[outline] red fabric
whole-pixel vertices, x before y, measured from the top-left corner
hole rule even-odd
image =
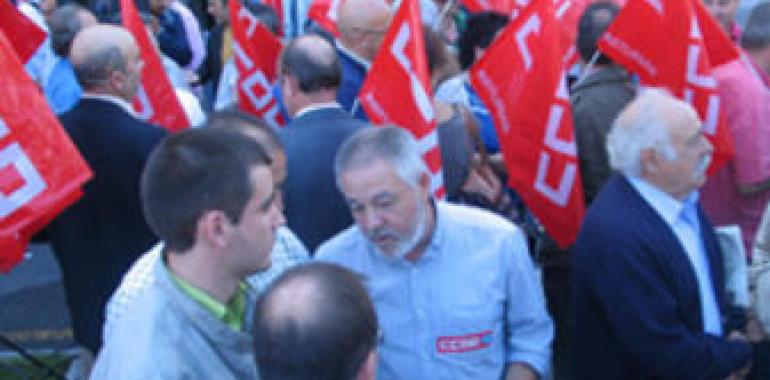
[[[462,4],[471,12],[477,12],[490,11],[499,13],[510,16],[514,10],[521,8],[517,3],[525,3],[529,0],[462,0]]]
[[[0,1],[0,30],[4,33],[20,60],[25,63],[31,58],[45,40],[47,36],[45,31],[39,27],[22,13],[8,0]]]
[[[403,0],[389,27],[379,51],[361,88],[359,98],[370,120],[376,124],[393,124],[409,130],[418,141],[425,161],[431,173],[431,187],[435,196],[439,198],[443,197],[445,192],[441,172],[441,161],[436,128],[435,112],[432,101],[427,60],[425,53],[422,28],[417,0]]]
[[[735,152],[723,114],[716,81],[711,72],[711,66],[704,42],[703,30],[696,17],[693,1],[669,0],[630,0],[607,30],[600,40],[599,49],[613,60],[639,75],[643,85],[665,87],[674,95],[687,101],[694,106],[703,122],[703,130],[714,147],[714,159],[709,169],[709,174],[713,174],[733,157]],[[713,51],[716,57],[725,58],[724,51]],[[713,41],[714,35],[709,33],[709,39]]]
[[[22,259],[29,238],[41,229],[56,215],[80,197],[80,186],[91,178],[91,171],[52,112],[36,86],[25,72],[9,41],[0,32],[0,87],[4,91],[0,101],[0,170],[0,239],[0,271],[7,272]]]
[[[229,1],[229,8],[233,39],[233,53],[238,73],[237,87],[239,108],[246,112],[261,118],[274,127],[281,127],[286,124],[272,92],[272,88],[277,76],[277,64],[282,48],[280,40],[275,36],[237,1]]]
[[[736,45],[727,35],[710,13],[701,2],[701,0],[691,0],[697,21],[701,29],[703,41],[708,55],[709,61],[712,67],[720,66],[733,60],[740,58],[740,52]]]
[[[284,22],[283,1],[281,0],[264,0],[264,4],[265,4],[273,8],[277,15],[279,22],[279,32],[281,36],[283,36],[284,26]],[[297,1],[295,0],[289,0],[292,1]]]
[[[518,192],[549,233],[562,248],[574,242],[584,214],[584,202],[575,142],[571,111],[564,75],[560,30],[551,1],[536,1],[500,33],[483,57],[470,69],[471,82],[493,116],[509,176],[509,185]]]
[[[339,31],[337,27],[337,20],[339,8],[344,0],[314,0],[308,12],[308,17],[336,37],[339,37]]]
[[[134,108],[141,118],[150,122],[161,126],[173,132],[188,128],[190,123],[163,68],[158,51],[152,43],[145,27],[135,7],[133,0],[121,0],[121,17],[123,26],[131,32],[139,47],[141,59],[145,63],[141,73],[141,86],[133,103]]]

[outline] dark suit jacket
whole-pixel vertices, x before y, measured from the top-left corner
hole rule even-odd
[[[117,105],[104,100],[82,99],[72,110],[60,116],[60,121],[93,171],[94,178],[85,185],[83,197],[60,215],[47,227],[46,232],[61,267],[66,295],[71,314],[75,339],[95,353],[100,346],[105,303],[133,261],[153,244],[156,238],[147,226],[140,206],[139,191],[140,175],[149,152],[167,133],[163,130],[134,118]]]
[[[286,127],[280,131],[285,148],[288,161],[288,174],[284,188],[285,214],[288,226],[312,252],[323,242],[352,224],[352,220],[345,201],[337,188],[333,168],[334,158],[339,147],[347,138],[366,124],[354,119],[344,110],[336,108],[326,108],[312,111],[292,120]]]
[[[703,333],[698,283],[686,253],[674,233],[665,222],[624,177],[616,175],[609,180],[588,211],[573,251],[574,279],[573,307],[575,315],[574,379],[721,379],[747,363],[751,351],[748,345]],[[721,252],[713,228],[699,209],[701,228],[718,304],[723,315],[729,311],[725,301]]]

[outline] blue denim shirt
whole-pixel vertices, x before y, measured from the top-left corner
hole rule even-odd
[[[479,209],[438,202],[436,206],[436,225],[432,240],[422,257],[415,263],[384,256],[377,252],[356,226],[350,227],[321,246],[316,254],[317,259],[338,263],[364,275],[377,313],[384,340],[379,349],[378,379],[500,379],[510,362],[526,363],[542,376],[548,370],[553,334],[553,324],[545,308],[543,292],[521,231],[500,217]]]

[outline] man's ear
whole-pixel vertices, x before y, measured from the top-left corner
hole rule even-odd
[[[418,180],[418,184],[423,193],[426,197],[429,197],[431,193],[431,178],[429,173],[427,172],[422,172]]]
[[[659,159],[658,155],[653,148],[648,148],[650,149],[645,149],[640,152],[640,159],[642,174],[653,174],[658,171]]]
[[[198,220],[195,236],[196,242],[219,248],[223,248],[228,244],[233,225],[223,211],[213,210],[204,213]]]
[[[373,349],[369,354],[359,370],[355,378],[357,380],[372,380],[376,379],[378,359],[376,349]]]

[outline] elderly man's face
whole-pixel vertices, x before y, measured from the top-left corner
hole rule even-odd
[[[731,29],[733,25],[736,13],[740,0],[702,0],[704,5],[717,20],[727,33],[731,33]]]
[[[380,253],[395,257],[404,257],[416,247],[425,233],[426,215],[429,209],[427,182],[414,187],[401,178],[390,164],[383,160],[376,160],[370,164],[352,168],[341,173],[340,183],[355,222],[361,231]]]
[[[664,157],[659,157],[656,161],[658,165],[658,176],[665,185],[667,192],[673,196],[681,199],[700,187],[706,182],[706,170],[710,162],[713,149],[711,145],[706,139],[701,130],[699,120],[690,114],[686,117],[682,117],[672,123],[670,130],[670,136],[676,155],[675,160],[669,160]]]

